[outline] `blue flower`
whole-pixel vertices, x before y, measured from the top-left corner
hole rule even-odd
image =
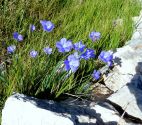
[[[71,55],[69,55],[67,59],[67,60],[64,61],[65,67],[66,72],[67,71],[71,70],[72,72],[76,72],[80,64],[79,59],[73,54]]]
[[[38,52],[34,50],[30,51],[30,55],[33,59],[34,58],[38,55]]]
[[[50,32],[54,29],[54,25],[51,21],[41,20],[40,21],[40,22],[42,26],[44,31]]]
[[[81,59],[82,57],[83,59],[87,60],[91,58],[95,58],[95,51],[92,49],[86,49],[86,51],[81,55]]]
[[[98,58],[105,63],[109,64],[108,65],[108,66],[112,66],[112,64],[113,56],[111,52],[103,51],[102,51],[99,56]]]
[[[100,78],[101,74],[101,72],[96,70],[94,70],[92,76],[94,79],[98,80]]]
[[[50,55],[52,52],[52,48],[46,47],[42,50],[45,52],[45,53]]]
[[[58,51],[62,53],[71,51],[71,50],[73,47],[73,45],[71,41],[66,39],[67,38],[63,38],[58,42],[56,44],[57,49],[58,47]]]
[[[12,46],[7,47],[7,52],[11,54],[12,53],[16,50],[16,46],[14,45],[10,45]]]
[[[101,35],[101,33],[100,32],[96,32],[94,31],[90,33],[89,36],[92,41],[95,42],[95,41],[100,39]]]
[[[77,51],[83,52],[86,46],[83,44],[82,45],[82,41],[80,41],[74,44],[74,49]]]
[[[23,41],[23,36],[17,32],[14,32],[13,34],[13,38],[18,41]]]
[[[36,28],[34,27],[36,26],[31,24],[30,26],[30,30],[33,32]]]

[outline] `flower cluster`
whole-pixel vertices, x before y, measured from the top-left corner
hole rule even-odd
[[[72,50],[75,51],[74,53],[69,55],[64,61],[64,68],[66,71],[70,71],[75,72],[78,70],[81,60],[88,60],[92,58],[95,58],[95,50],[91,49],[92,48],[87,48],[86,45],[83,44],[82,41],[77,42],[73,44],[71,40],[67,40],[66,38],[63,38],[56,42],[56,47],[60,53],[66,53],[72,51]],[[112,53],[104,51],[102,51],[99,56],[98,58],[102,61],[106,63],[110,66],[112,66],[112,61],[113,57]],[[43,29],[43,31],[50,32],[54,29],[54,25],[51,21],[41,20],[40,19],[40,23]],[[102,37],[101,36],[100,32],[99,32],[94,31],[89,34],[90,39],[94,42],[97,40],[98,40]],[[14,32],[13,34],[13,38],[18,41],[23,41],[23,36],[17,32]],[[96,80],[98,80],[99,79],[101,75],[100,71],[94,70],[93,74],[92,72],[92,77]],[[51,49],[48,45],[47,47],[43,48],[43,52],[47,55],[53,54],[52,53],[52,47]],[[30,57],[34,58],[38,56],[39,54],[39,52],[33,49],[29,53]],[[10,45],[12,46],[7,47],[7,51],[10,55],[12,53],[16,50],[16,46],[14,45]],[[35,31],[36,29],[35,25],[31,24],[30,23],[30,27],[29,27],[31,32]]]
[[[54,25],[51,21],[41,20],[40,22],[42,26],[44,31],[50,32],[54,29]],[[23,36],[17,32],[14,32],[13,34],[13,38],[16,40],[20,42],[23,41]],[[11,45],[7,47],[7,51],[9,54],[14,53],[15,49],[16,51],[16,46],[15,45]],[[48,47],[45,47],[43,50],[45,54],[49,54],[49,56],[52,52],[52,48]],[[31,50],[29,53],[30,57],[35,58],[38,54],[38,52],[34,50]],[[30,27],[30,31],[32,31],[32,32],[36,30],[36,29],[35,25],[31,24],[30,23],[29,29]]]

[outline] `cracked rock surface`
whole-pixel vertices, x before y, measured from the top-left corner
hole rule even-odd
[[[142,80],[142,39],[137,39],[139,40],[132,40],[127,43],[127,45],[121,48],[118,48],[114,54],[114,64],[116,65],[111,73],[106,77],[104,77],[104,79],[106,86],[115,92],[124,86],[129,83],[141,86]],[[133,79],[133,83],[132,81]]]
[[[124,117],[126,116],[133,121],[134,119],[134,122],[137,122],[137,120],[140,125],[142,124],[142,17],[142,11],[141,14],[139,17],[134,18],[135,23],[136,25],[136,29],[135,29],[131,40],[127,42],[125,46],[121,48],[117,48],[115,53],[114,54],[114,63],[115,65],[112,71],[104,77],[104,81],[106,86],[114,92],[111,96],[106,99],[118,110],[116,111],[121,110],[121,112],[125,114]]]
[[[116,111],[112,108],[107,103],[94,105],[93,103],[89,102],[85,104],[81,104],[82,102],[76,104],[69,101],[58,103],[53,101],[45,100],[40,100],[32,97],[24,96],[26,95],[16,93],[8,98],[5,104],[4,108],[2,112],[2,125],[110,125],[116,125],[116,120],[118,121],[119,120],[119,116],[117,111]]]

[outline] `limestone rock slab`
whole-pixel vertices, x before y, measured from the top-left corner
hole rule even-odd
[[[108,100],[117,105],[121,107],[128,115],[133,116],[133,117],[141,120],[142,123],[142,90],[141,90],[137,88],[133,85],[131,84],[129,84],[125,86],[119,90],[115,93],[111,95],[108,99]]]
[[[26,100],[26,97],[23,96],[25,95],[18,95],[18,99],[15,95],[10,97],[9,97],[5,104],[5,106],[2,112],[2,125],[74,125],[73,121],[69,119],[70,118],[64,116],[60,114],[55,113],[49,110],[44,109],[37,106],[36,106],[35,102],[31,100],[32,101]],[[24,101],[24,97],[25,99]]]

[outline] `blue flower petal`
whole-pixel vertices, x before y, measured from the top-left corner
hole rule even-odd
[[[64,61],[65,66],[65,70],[67,71],[71,70],[70,69],[69,61],[67,60]]]

